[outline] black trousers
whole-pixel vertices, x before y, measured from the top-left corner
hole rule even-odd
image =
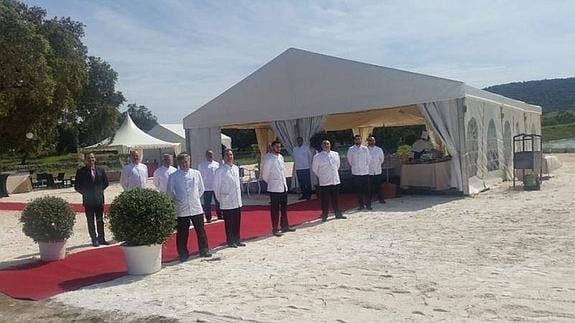
[[[271,204],[270,211],[272,227],[273,232],[278,230],[278,224],[281,225],[281,229],[285,230],[289,228],[287,213],[287,192],[278,193],[274,192],[269,192],[270,196]],[[281,211],[281,217],[279,216]]]
[[[329,204],[331,199],[331,205],[336,217],[343,215],[339,207],[339,184],[337,185],[321,186],[319,187],[320,193],[322,213],[322,218],[327,218],[329,211]]]
[[[103,215],[104,205],[92,206],[85,205],[85,212],[87,220],[88,230],[90,237],[92,241],[97,241],[101,242],[105,241],[104,223],[103,219]]]
[[[371,193],[372,197],[375,193],[376,194],[379,202],[385,201],[384,200],[384,196],[381,187],[383,180],[383,174],[378,174],[380,175],[369,175],[369,181],[371,189]]]
[[[208,251],[208,245],[207,236],[205,232],[203,214],[198,214],[198,215],[179,217],[177,219],[177,232],[176,236],[177,248],[180,258],[187,258],[189,255],[187,244],[189,233],[190,224],[193,224],[196,233],[200,254]]]
[[[303,169],[299,170],[296,170],[297,177],[299,185],[301,189],[302,195],[302,197],[308,199],[310,198],[312,194],[311,179],[310,169]]]
[[[354,188],[357,194],[358,203],[359,207],[371,207],[371,197],[369,179],[369,175],[352,175],[352,177]]]
[[[241,208],[236,208],[234,209],[222,210],[224,218],[226,235],[227,243],[229,244],[240,243],[240,236],[241,214]]]
[[[217,217],[221,216],[220,204],[219,203],[215,196],[214,192],[212,191],[205,191],[203,194],[203,208],[206,219],[208,222],[211,221],[212,215],[212,197],[215,202],[216,208],[216,214],[219,216]]]

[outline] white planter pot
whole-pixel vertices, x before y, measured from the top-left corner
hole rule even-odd
[[[66,254],[66,250],[65,246],[66,244],[66,240],[61,241],[53,242],[38,242],[39,246],[40,256],[41,260],[46,261],[52,261],[64,259]]]
[[[162,244],[158,245],[134,246],[122,246],[129,274],[132,275],[142,275],[151,274],[157,272],[161,269],[162,249]]]

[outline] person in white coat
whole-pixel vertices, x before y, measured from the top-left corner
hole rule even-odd
[[[381,189],[382,180],[382,165],[384,162],[384,153],[382,149],[376,145],[376,141],[374,137],[370,136],[367,141],[368,141],[368,148],[370,156],[369,173],[369,181],[371,189],[371,195],[376,194],[380,203],[385,203],[383,193]]]
[[[283,233],[295,231],[295,229],[291,229],[289,226],[287,211],[287,191],[288,189],[285,174],[285,168],[284,159],[281,153],[282,146],[280,141],[275,140],[271,145],[271,152],[267,154],[264,163],[262,178],[267,183],[267,190],[270,196],[270,212],[272,228],[272,233],[276,236],[281,236]],[[279,226],[281,226],[281,233]]]
[[[358,204],[358,209],[362,210],[366,208],[371,211],[371,198],[369,182],[369,172],[370,156],[368,148],[362,144],[362,138],[359,134],[354,137],[354,145],[349,148],[347,154],[347,160],[351,167],[352,177],[354,188],[357,194]]]
[[[312,166],[312,170],[318,178],[322,212],[321,217],[323,222],[327,221],[330,200],[336,219],[345,219],[339,207],[339,192],[340,180],[338,171],[340,166],[340,158],[338,153],[334,151],[331,151],[331,145],[328,139],[322,142],[322,151],[318,153],[313,157]]]
[[[219,201],[215,198],[213,186],[214,178],[216,170],[219,168],[220,164],[213,159],[214,154],[211,149],[206,151],[206,160],[202,161],[198,166],[198,169],[200,172],[204,181],[205,189],[203,196],[203,205],[205,217],[207,222],[210,223],[212,218],[212,199],[214,199],[215,204],[216,208],[216,212],[218,219],[223,219],[220,208]]]
[[[180,168],[169,176],[167,188],[167,194],[175,203],[177,215],[177,224],[176,243],[180,261],[186,261],[189,257],[189,252],[187,246],[190,224],[192,223],[196,232],[200,256],[203,257],[211,257],[208,247],[208,242],[204,226],[203,211],[200,198],[204,191],[203,181],[200,172],[190,168],[190,156],[185,153],[180,153],[177,158],[178,163]]]
[[[214,193],[217,199],[220,203],[220,207],[224,217],[227,245],[234,248],[246,246],[240,239],[241,212],[242,202],[239,169],[234,163],[234,157],[231,149],[225,149],[223,156],[224,161],[216,171],[214,179]]]
[[[137,188],[145,188],[146,181],[148,177],[148,169],[146,165],[140,162],[140,156],[138,150],[131,150],[130,153],[130,158],[131,162],[123,167],[121,173],[120,179],[120,183],[125,192]]]
[[[297,145],[293,149],[294,168],[295,168],[299,185],[301,189],[302,197],[301,195],[300,200],[307,200],[311,199],[312,192],[311,179],[311,174],[310,170],[313,157],[313,153],[309,145],[305,144],[302,137],[297,137]]]
[[[155,170],[153,176],[153,182],[158,191],[166,193],[167,191],[167,185],[169,177],[172,173],[176,172],[176,168],[172,166],[172,154],[164,154],[162,157],[162,166]]]

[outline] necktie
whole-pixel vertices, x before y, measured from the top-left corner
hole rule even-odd
[[[92,180],[95,180],[95,169],[93,168],[91,168],[91,174]]]

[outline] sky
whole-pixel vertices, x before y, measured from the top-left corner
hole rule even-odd
[[[509,82],[568,77],[575,76],[575,20],[571,17],[575,9],[575,1],[499,0],[364,0],[249,0],[161,0],[22,0],[27,4],[46,8],[49,16],[68,17],[86,24],[84,41],[91,55],[102,57],[120,74],[117,86],[129,102],[147,106],[161,123],[180,123],[184,117],[212,99],[287,49],[293,47],[343,58],[462,81],[479,88]]]

